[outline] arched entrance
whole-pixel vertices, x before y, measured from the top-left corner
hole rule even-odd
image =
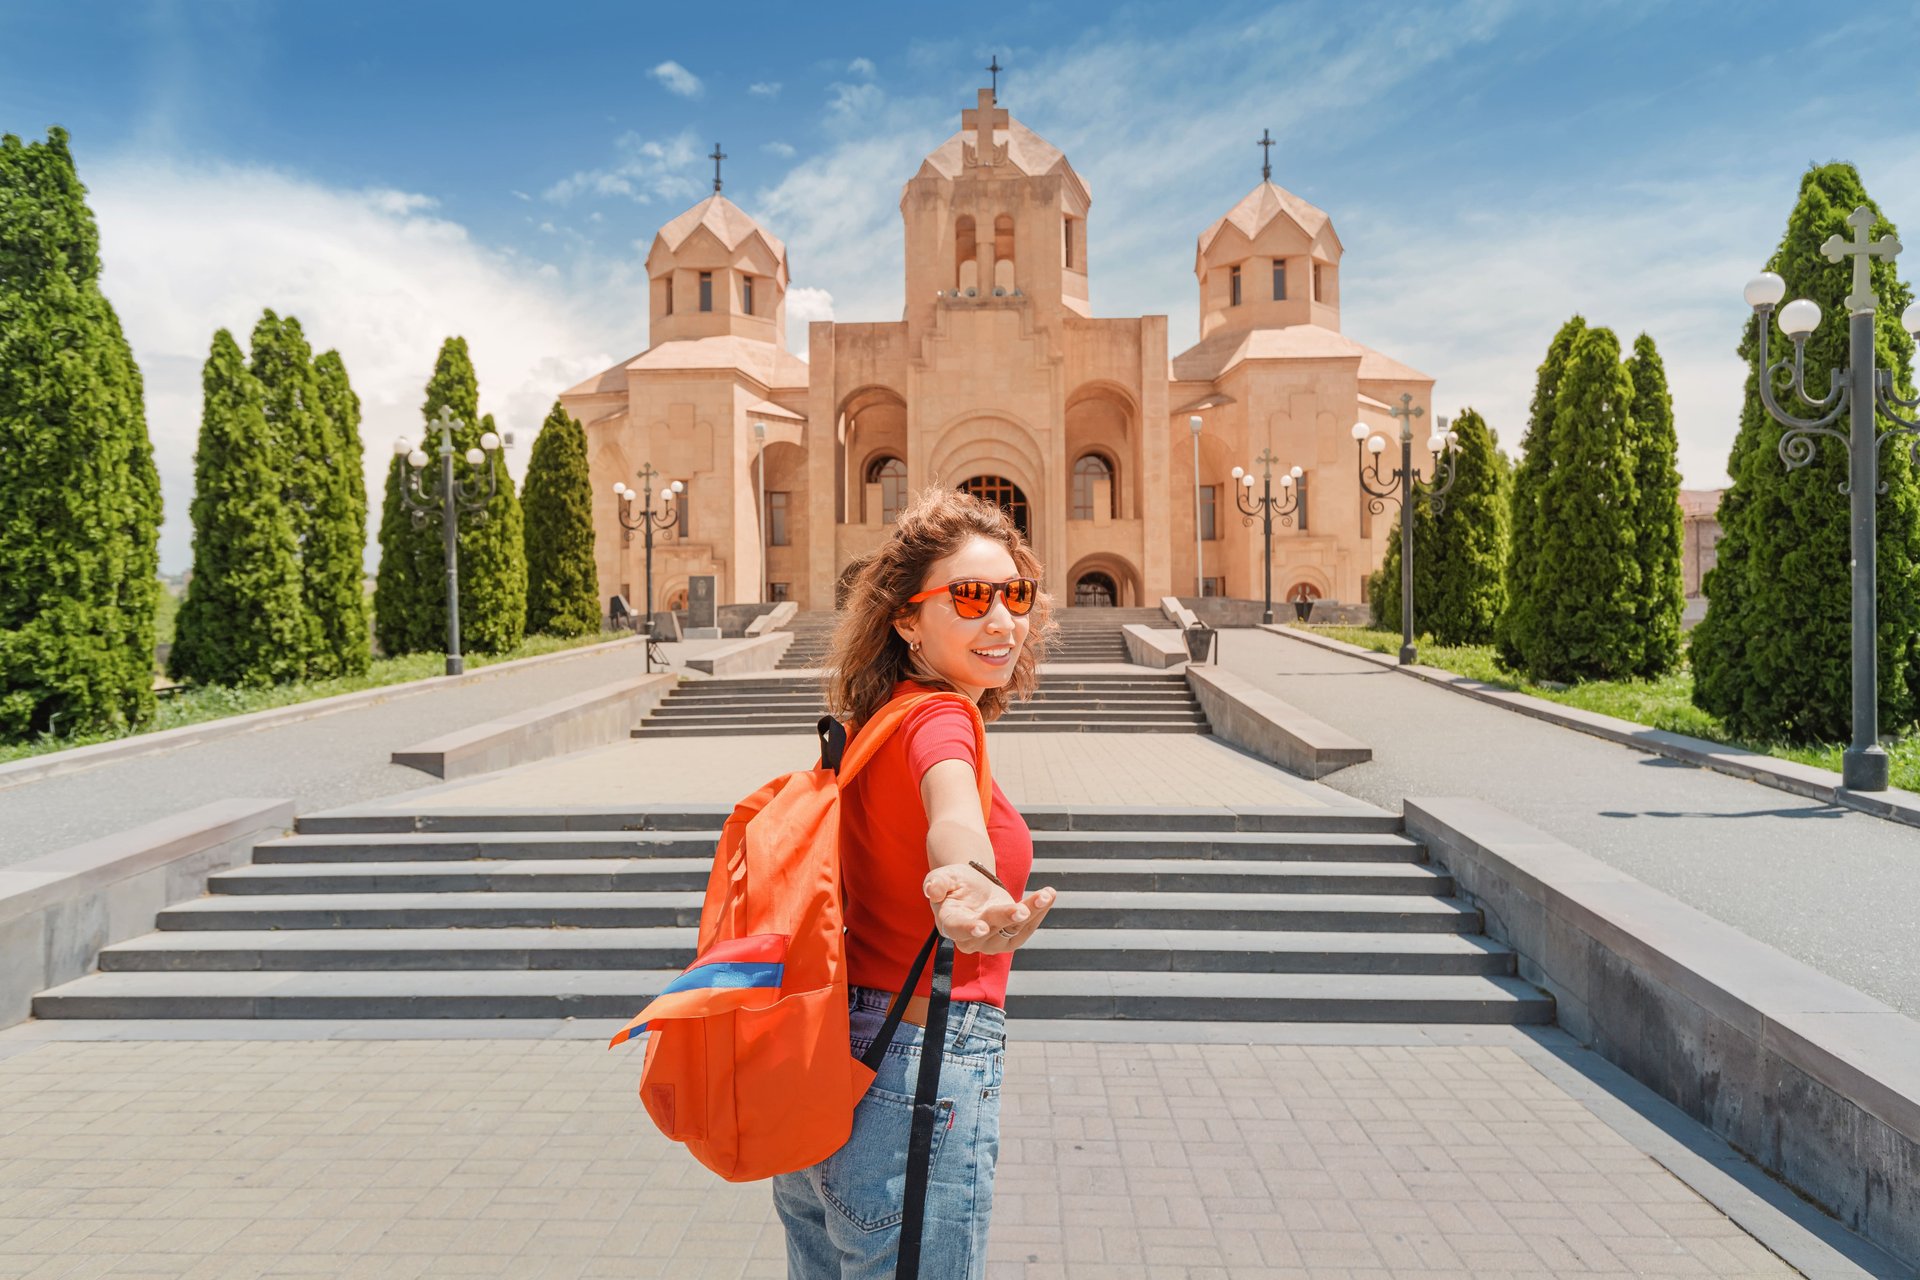
[[[1116,607],[1118,600],[1118,589],[1112,577],[1103,572],[1094,571],[1083,574],[1074,584],[1074,607]]]
[[[957,488],[972,495],[997,504],[1007,511],[1022,536],[1031,540],[1029,504],[1025,494],[1010,480],[998,475],[979,475],[962,482]]]

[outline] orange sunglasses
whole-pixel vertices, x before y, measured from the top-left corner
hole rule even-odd
[[[1038,584],[1036,579],[1021,577],[999,582],[977,579],[956,580],[944,586],[923,591],[909,598],[907,604],[914,605],[944,593],[951,595],[957,615],[965,619],[979,619],[990,611],[996,591],[1003,597],[1010,614],[1022,617],[1029,613],[1038,595]]]

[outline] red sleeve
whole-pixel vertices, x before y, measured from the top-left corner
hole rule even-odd
[[[917,787],[931,765],[945,760],[960,759],[977,768],[975,734],[972,719],[965,708],[948,699],[937,699],[921,705],[908,714],[899,731],[903,743],[910,776]]]

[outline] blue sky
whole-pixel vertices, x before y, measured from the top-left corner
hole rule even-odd
[[[899,186],[950,132],[997,54],[1004,106],[1067,153],[1095,195],[1088,241],[1097,314],[1168,313],[1176,351],[1195,339],[1193,237],[1258,181],[1261,129],[1273,130],[1275,180],[1329,211],[1344,243],[1343,328],[1358,339],[1436,375],[1439,405],[1475,404],[1513,445],[1544,343],[1569,313],[1658,340],[1671,368],[1688,483],[1720,484],[1740,397],[1740,286],[1773,248],[1807,162],[1852,159],[1880,204],[1920,245],[1920,28],[1913,5],[1856,5],[1837,23],[1806,3],[1629,3],[848,5],[289,3],[0,0],[0,129],[34,137],[55,122],[69,128],[104,231],[108,289],[142,362],[169,513],[162,562],[184,569],[199,367],[214,327],[248,328],[263,306],[298,314],[319,344],[339,346],[366,404],[371,467],[410,425],[440,337],[459,331],[473,341],[486,408],[529,431],[560,388],[646,346],[642,258],[656,228],[709,190],[712,143],[725,145],[727,193],[790,244],[792,345],[803,353],[808,318],[897,319],[901,299]]]

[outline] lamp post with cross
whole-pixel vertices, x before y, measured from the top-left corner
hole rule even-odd
[[[1444,511],[1445,497],[1456,479],[1452,447],[1457,444],[1457,436],[1448,430],[1448,418],[1435,417],[1436,429],[1426,443],[1434,458],[1434,474],[1423,478],[1412,463],[1413,420],[1424,415],[1422,407],[1413,405],[1411,393],[1402,393],[1400,405],[1389,409],[1389,414],[1400,421],[1401,461],[1390,475],[1381,474],[1380,459],[1388,444],[1384,435],[1371,435],[1365,423],[1356,423],[1351,432],[1358,449],[1359,480],[1371,514],[1384,514],[1386,500],[1396,502],[1400,510],[1402,574],[1401,591],[1402,643],[1399,658],[1400,665],[1411,665],[1418,657],[1413,641],[1413,532],[1412,506],[1415,487],[1425,487],[1436,517]]]
[[[1766,271],[1747,284],[1744,297],[1758,316],[1759,391],[1770,416],[1788,427],[1777,449],[1789,471],[1809,464],[1817,454],[1816,436],[1831,437],[1849,451],[1849,479],[1839,488],[1849,496],[1851,532],[1851,610],[1852,740],[1843,753],[1843,785],[1854,792],[1887,790],[1890,764],[1878,736],[1877,605],[1877,496],[1887,490],[1879,471],[1879,448],[1894,435],[1914,438],[1909,450],[1920,464],[1920,423],[1902,416],[1897,410],[1920,408],[1920,399],[1906,400],[1895,395],[1892,370],[1877,370],[1874,347],[1876,302],[1869,271],[1875,257],[1891,263],[1903,247],[1892,233],[1871,239],[1874,214],[1862,205],[1845,219],[1853,238],[1834,233],[1821,245],[1821,253],[1833,264],[1852,257],[1851,290],[1843,300],[1848,312],[1848,368],[1831,370],[1826,395],[1815,399],[1805,387],[1804,343],[1820,322],[1820,307],[1807,298],[1789,302],[1779,311],[1779,325],[1794,345],[1793,357],[1769,364],[1769,334],[1775,309],[1786,292],[1782,277]],[[1774,380],[1791,369],[1789,391],[1818,416],[1802,417],[1786,411],[1775,397]],[[1911,333],[1920,334],[1919,302],[1905,309],[1900,322]],[[1876,411],[1899,425],[1881,433],[1875,425]],[[1847,432],[1831,426],[1844,413],[1850,417]]]
[[[653,658],[654,594],[653,571],[653,550],[656,530],[663,532],[672,531],[679,523],[679,512],[674,500],[685,491],[685,483],[676,480],[658,489],[662,510],[654,511],[654,483],[660,476],[648,461],[637,475],[642,481],[642,488],[636,492],[621,482],[615,482],[614,491],[618,505],[617,518],[623,530],[622,543],[630,546],[634,530],[643,531],[646,609],[644,625],[646,637],[645,671],[650,673]],[[633,511],[633,503],[636,498],[643,504],[638,512]]]
[[[491,431],[482,434],[479,447],[464,452],[470,475],[463,477],[455,475],[453,432],[462,425],[443,404],[438,416],[427,424],[429,432],[438,429],[441,439],[436,451],[440,460],[439,488],[429,493],[421,479],[430,459],[423,445],[416,445],[403,436],[394,441],[394,452],[402,459],[407,478],[400,495],[416,528],[423,528],[437,511],[442,525],[446,585],[447,633],[445,675],[460,675],[464,670],[459,621],[458,524],[460,515],[470,515],[476,525],[487,521],[487,506],[497,491],[494,453],[501,447],[501,438]],[[484,467],[485,484],[482,490],[470,472]]]
[[[1272,466],[1279,460],[1268,447],[1255,461],[1263,465],[1262,496],[1257,500],[1252,499],[1253,474],[1236,465],[1231,473],[1236,485],[1235,501],[1243,515],[1243,526],[1250,527],[1254,516],[1260,515],[1263,528],[1264,574],[1264,598],[1263,623],[1272,624],[1274,620],[1272,605],[1272,532],[1276,517],[1284,525],[1292,525],[1292,516],[1300,507],[1301,495],[1296,485],[1303,475],[1302,467],[1294,466],[1281,477],[1282,497],[1277,499],[1272,495]]]

